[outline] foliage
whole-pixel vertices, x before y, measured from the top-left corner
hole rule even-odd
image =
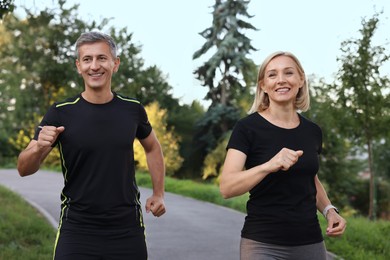
[[[222,169],[226,154],[226,148],[231,134],[230,130],[222,137],[216,148],[207,155],[204,161],[203,174],[201,178],[205,180],[212,177],[219,177],[222,171]]]
[[[34,136],[35,131],[37,126],[35,122],[40,122],[42,118],[37,115],[34,115],[34,120],[28,123],[24,129],[20,129],[16,136],[14,137],[10,137],[9,139],[9,143],[18,151],[25,149],[30,142]],[[60,153],[58,149],[54,148],[48,155],[44,161],[42,166],[45,167],[52,168],[57,167],[58,169],[61,165],[60,157]]]
[[[184,160],[182,166],[179,171],[174,175],[177,177],[182,177],[195,178],[199,177],[199,171],[194,169],[199,169],[199,158],[202,158],[202,153],[194,148],[195,147],[193,138],[195,129],[195,124],[197,120],[203,116],[205,112],[203,106],[197,101],[193,101],[191,105],[184,104],[179,108],[174,108],[169,110],[169,117],[167,118],[168,126],[174,126],[175,131],[180,135],[180,154]]]
[[[197,78],[201,81],[203,86],[207,86],[209,90],[206,96],[207,99],[212,101],[211,107],[217,104],[228,105],[234,105],[235,98],[245,91],[243,76],[244,71],[248,70],[253,63],[246,55],[255,48],[251,45],[250,40],[242,31],[248,29],[257,30],[254,26],[239,17],[251,18],[247,11],[247,6],[250,1],[238,0],[216,0],[213,12],[213,25],[199,34],[207,40],[202,47],[192,55],[194,60],[205,54],[213,48],[217,48],[212,57],[194,72]]]
[[[231,106],[227,106],[220,104],[210,108],[201,119],[197,121],[195,126],[196,130],[194,137],[194,149],[201,151],[204,155],[204,156],[210,152],[217,146],[220,139],[227,131],[231,130],[236,122],[240,117],[240,111],[235,108]],[[203,162],[204,158],[203,156],[200,161]]]
[[[390,259],[390,240],[387,238],[390,231],[390,221],[377,221],[373,222],[361,217],[356,217],[354,218],[347,218],[347,228],[345,234],[339,238],[331,238],[324,235],[327,250],[331,251],[343,259],[352,259],[361,260],[372,259],[381,260]],[[326,230],[326,222],[323,217],[320,217],[320,221],[322,230]]]
[[[347,136],[357,144],[363,145],[368,157],[367,161],[370,174],[370,195],[369,218],[375,219],[376,215],[375,181],[375,176],[373,164],[373,150],[375,140],[380,140],[386,137],[390,120],[390,100],[389,96],[390,84],[390,79],[381,75],[380,69],[385,62],[390,58],[385,52],[384,46],[372,46],[372,39],[377,28],[379,20],[377,13],[372,18],[362,21],[363,28],[360,31],[363,38],[355,40],[348,40],[342,43],[341,49],[344,55],[338,60],[341,61],[341,67],[338,73],[338,78],[339,82],[334,85],[334,92],[337,103],[343,111],[340,115],[341,128]]]
[[[0,241],[0,259],[22,259],[26,260],[45,259],[52,259],[53,247],[55,240],[55,231],[52,226],[47,223],[46,219],[21,198],[0,185]]]
[[[355,199],[357,184],[357,173],[364,169],[360,160],[356,158],[355,153],[356,149],[345,135],[341,128],[339,117],[344,111],[338,108],[333,97],[329,94],[332,90],[332,86],[326,83],[321,79],[316,81],[313,77],[309,80],[311,88],[311,108],[303,114],[321,127],[323,134],[323,143],[322,152],[320,156],[320,167],[318,175],[325,186],[331,201],[340,208],[345,208],[351,206],[351,201]]]
[[[194,71],[197,79],[201,81],[202,86],[210,88],[205,98],[207,100],[211,100],[211,105],[203,118],[197,120],[194,137],[194,150],[202,156],[197,157],[197,166],[194,171],[200,171],[204,159],[207,153],[213,150],[217,145],[219,140],[227,131],[231,130],[234,124],[242,115],[242,108],[249,107],[248,102],[250,94],[250,87],[255,85],[255,66],[252,60],[246,57],[250,52],[256,49],[251,45],[250,40],[244,33],[245,30],[257,30],[254,26],[242,19],[245,18],[251,18],[247,11],[249,1],[241,0],[216,0],[213,9],[213,22],[212,26],[199,33],[206,41],[200,49],[193,54],[193,59],[196,59],[207,54],[211,51],[216,51],[207,62]]]
[[[168,129],[167,126],[167,110],[161,108],[157,102],[154,102],[145,107],[149,120],[152,125],[155,132],[160,142],[164,154],[164,158],[166,169],[168,175],[173,175],[181,166],[183,160],[179,153],[179,143],[180,139],[174,132],[174,128]],[[137,168],[141,170],[147,170],[147,163],[145,154],[141,144],[137,141],[134,145],[134,158],[137,163]]]
[[[120,51],[121,66],[118,72],[114,76],[112,83],[113,90],[142,100],[144,104],[154,100],[159,101],[164,108],[179,107],[178,101],[170,95],[171,86],[168,85],[163,75],[155,66],[144,68],[144,62],[140,55],[141,49],[133,43],[132,34],[125,29],[116,29],[109,26],[110,19],[104,19],[99,23],[94,22],[88,23],[77,17],[78,4],[68,8],[64,7],[65,0],[58,0],[58,4],[50,8],[46,8],[36,15],[25,8],[27,15],[25,19],[20,19],[12,14],[6,16],[0,26],[1,37],[0,42],[0,142],[0,157],[14,157],[19,153],[7,140],[11,136],[14,140],[21,129],[25,132],[31,131],[28,127],[36,115],[43,115],[52,103],[81,92],[84,87],[82,79],[76,72],[75,67],[74,43],[82,32],[94,30],[98,30],[111,34],[116,41]]]
[[[390,180],[390,132],[388,131],[386,138],[384,138],[379,141],[375,141],[373,144],[374,170],[377,174],[378,178],[384,178],[388,180]]]
[[[13,11],[15,7],[14,2],[14,0],[0,0],[0,23],[2,19],[6,14],[13,12]]]

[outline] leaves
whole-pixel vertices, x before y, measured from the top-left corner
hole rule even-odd
[[[204,99],[212,101],[212,106],[217,104],[230,105],[236,103],[242,89],[246,86],[242,79],[242,75],[248,67],[249,59],[245,57],[249,52],[256,49],[251,44],[249,39],[242,31],[245,29],[257,30],[251,24],[240,19],[241,16],[251,18],[247,11],[248,1],[238,0],[240,1],[231,0],[221,1],[217,0],[214,6],[213,17],[213,23],[211,27],[204,30],[199,34],[207,40],[200,49],[193,54],[193,59],[197,59],[213,49],[216,50],[209,60],[207,61],[194,72],[198,80],[200,80],[202,85],[208,87],[209,91]]]
[[[167,175],[173,175],[181,166],[183,159],[179,154],[179,145],[180,139],[175,133],[173,128],[168,129],[167,124],[167,110],[161,108],[157,102],[154,102],[145,107],[150,122],[162,147],[164,154],[164,158]],[[141,145],[137,140],[134,145],[134,158],[137,163],[137,168],[141,170],[148,170],[145,153]]]

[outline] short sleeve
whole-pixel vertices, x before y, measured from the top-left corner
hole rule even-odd
[[[250,131],[243,123],[243,121],[238,121],[233,129],[231,136],[227,145],[226,149],[230,149],[230,148],[238,150],[248,155],[250,150],[251,138],[252,135]]]
[[[152,130],[152,127],[148,119],[148,117],[144,107],[141,105],[139,105],[139,120],[137,129],[136,136],[138,139],[144,139],[147,137],[148,137]]]
[[[57,111],[56,108],[56,104],[53,104],[44,116],[39,125],[36,127],[35,132],[33,139],[36,140],[38,140],[38,136],[41,129],[39,126],[57,126],[56,127],[60,126],[60,124]],[[54,146],[56,144],[55,142]]]

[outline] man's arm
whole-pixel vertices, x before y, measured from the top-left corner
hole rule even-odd
[[[44,126],[41,130],[38,136],[38,140],[31,140],[26,149],[21,152],[18,158],[17,167],[19,173],[21,177],[27,176],[33,174],[39,170],[40,166],[52,149],[52,145],[56,140],[59,134],[64,131],[64,127]]]
[[[147,213],[151,211],[153,215],[159,217],[165,213],[164,194],[164,188],[165,168],[163,155],[161,146],[153,130],[152,131],[147,138],[140,140],[140,142],[143,147],[145,151],[148,166],[152,181],[153,189],[153,195],[147,199],[146,206],[146,211]]]

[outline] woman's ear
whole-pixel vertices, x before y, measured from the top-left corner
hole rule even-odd
[[[264,93],[268,93],[267,92],[263,83],[263,81],[259,81],[258,86],[259,90],[260,88]]]

